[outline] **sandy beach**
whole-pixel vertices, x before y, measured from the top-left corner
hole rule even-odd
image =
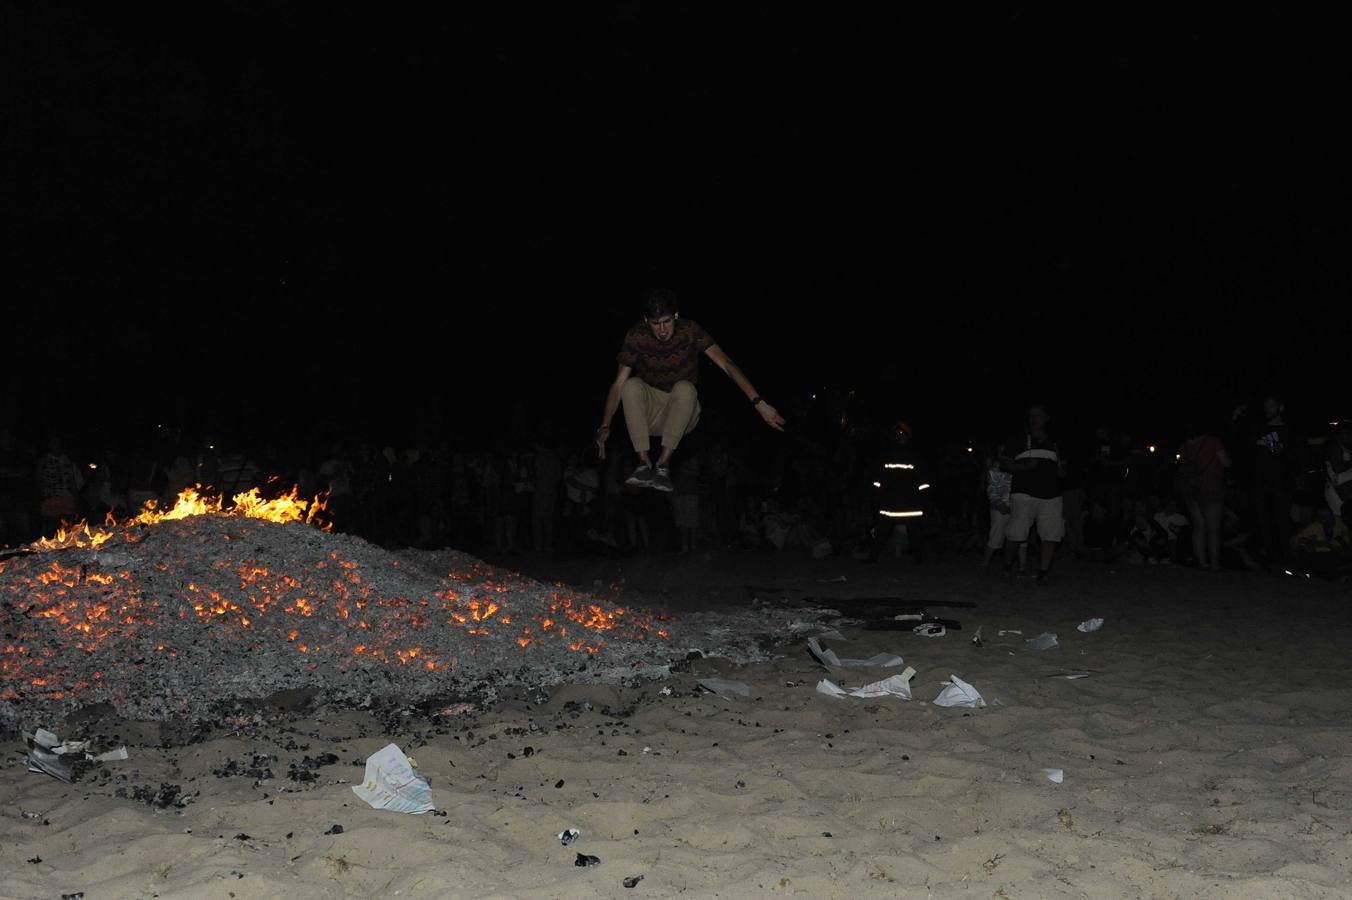
[[[686,610],[807,596],[822,606],[860,596],[896,596],[962,622],[963,629],[936,638],[844,626],[827,644],[845,657],[895,652],[915,671],[912,700],[831,698],[815,690],[823,676],[857,687],[872,673],[824,670],[807,652],[803,635],[788,636],[774,661],[739,668],[711,658],[640,688],[574,685],[508,700],[473,718],[384,722],[359,710],[265,708],[194,743],[166,737],[155,724],[87,720],[58,723],[61,737],[116,736],[131,754],[70,785],[26,770],[21,739],[7,735],[0,778],[0,897],[176,898],[796,896],[815,897],[1339,897],[1352,895],[1352,729],[1345,661],[1352,630],[1345,586],[1293,578],[1067,563],[1046,589],[977,571],[968,557],[922,567],[750,555],[629,562],[519,562],[534,577],[625,583],[621,599]],[[437,812],[416,816],[373,810],[351,792],[367,756],[394,741],[430,781]],[[990,705],[980,709],[940,708],[930,703],[953,674],[975,686]],[[710,695],[696,681],[707,674],[744,682],[749,697]],[[194,798],[183,806],[146,803],[164,784]],[[1059,636],[1055,650],[1031,650],[1024,640],[1045,631]],[[1081,634],[1076,624],[1097,615],[1102,630]],[[555,836],[568,827],[582,833],[569,847]],[[575,866],[578,853],[600,857],[597,867]]]

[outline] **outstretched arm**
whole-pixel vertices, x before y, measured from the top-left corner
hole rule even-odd
[[[719,368],[723,370],[750,401],[754,401],[756,411],[769,426],[780,431],[784,430],[785,420],[769,403],[760,398],[758,393],[747,377],[719,346],[714,344],[704,352]]]
[[[603,413],[601,423],[596,433],[596,444],[601,458],[605,459],[605,444],[610,432],[610,424],[620,404],[621,389],[630,376],[632,368],[628,366],[620,365],[615,379],[608,390],[603,407]]]

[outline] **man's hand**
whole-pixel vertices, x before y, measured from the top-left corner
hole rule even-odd
[[[778,431],[784,431],[785,419],[768,403],[763,400],[755,406],[758,412],[767,425]]]
[[[605,460],[605,447],[610,431],[609,426],[602,426],[595,432],[595,441],[598,451],[599,458]]]

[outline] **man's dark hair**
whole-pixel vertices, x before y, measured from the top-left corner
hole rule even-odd
[[[676,314],[678,310],[676,295],[673,290],[662,288],[657,288],[644,291],[642,297],[643,314],[646,319],[653,320]]]

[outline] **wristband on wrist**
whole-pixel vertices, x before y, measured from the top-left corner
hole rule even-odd
[[[751,399],[751,405],[754,407],[765,401],[760,395],[756,395],[755,397]]]

